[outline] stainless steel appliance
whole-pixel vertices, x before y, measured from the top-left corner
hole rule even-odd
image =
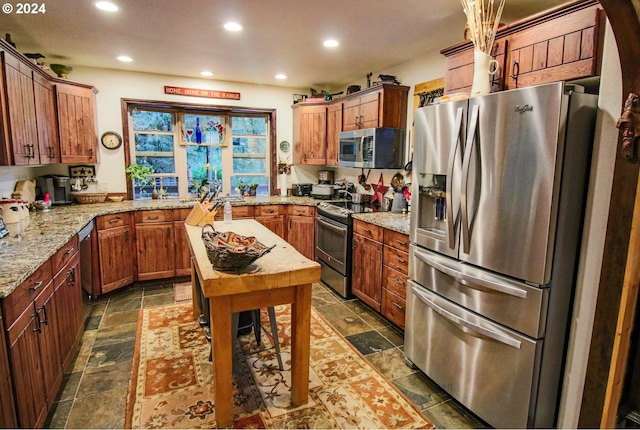
[[[51,174],[43,176],[37,178],[37,185],[40,189],[39,198],[43,198],[46,193],[48,192],[53,205],[71,204],[71,185],[69,176]]]
[[[322,170],[317,172],[319,185],[320,184],[333,184],[334,182],[334,171]]]
[[[406,129],[383,127],[385,128],[375,128],[361,129],[341,132],[339,136],[339,143],[338,164],[342,167],[369,168],[402,168],[404,165],[404,160],[406,145]]]
[[[299,183],[297,184],[292,184],[292,192],[293,196],[310,196],[313,184],[309,183]]]
[[[321,264],[321,280],[345,298],[351,298],[351,278],[352,264],[351,259],[352,251],[353,223],[351,214],[355,213],[373,211],[370,207],[360,204],[355,204],[349,200],[339,202],[322,202],[317,205],[316,218],[316,238],[315,259]]]
[[[98,271],[94,271],[93,254],[93,249],[97,247],[97,234],[94,234],[94,222],[91,221],[81,229],[78,233],[81,283],[82,288],[88,293],[90,299],[95,298],[100,294],[101,289],[97,282],[94,284],[94,276]]]
[[[415,142],[412,180],[411,241],[405,341],[405,356],[451,395],[490,424],[498,428],[553,427],[557,419],[557,403],[561,386],[570,306],[573,295],[597,96],[567,90],[562,82],[439,104],[418,109],[415,115]]]

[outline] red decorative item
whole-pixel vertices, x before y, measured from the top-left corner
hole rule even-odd
[[[382,173],[381,173],[377,184],[372,184],[372,187],[374,191],[374,193],[371,199],[371,204],[374,204],[378,200],[378,204],[382,206],[383,202],[383,197],[384,193],[388,190],[388,187],[383,184],[383,177]]]

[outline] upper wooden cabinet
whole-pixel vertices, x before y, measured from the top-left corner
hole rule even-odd
[[[300,103],[293,106],[293,160],[294,164],[302,164],[325,165],[327,126],[327,103],[321,103],[316,104],[308,103]]]
[[[57,82],[55,86],[60,142],[61,159],[63,163],[98,163],[98,146],[97,125],[95,119],[95,90],[91,87]]]
[[[537,15],[529,19],[505,26],[498,31],[492,55],[497,59],[501,67],[499,74],[493,81],[492,91],[524,87],[559,81],[571,80],[600,75],[605,15],[598,1],[590,0],[581,0]],[[440,51],[446,56],[445,94],[470,92],[473,75],[473,45],[468,41]]]
[[[51,77],[3,40],[0,40],[0,153],[0,165],[38,165],[54,163],[98,163],[98,141],[95,116],[95,89],[91,86]]]
[[[361,128],[385,127],[406,128],[407,124],[407,103],[409,86],[384,84],[369,88],[329,102],[307,103],[300,103],[292,106],[293,110],[293,164],[338,165],[339,132]]]

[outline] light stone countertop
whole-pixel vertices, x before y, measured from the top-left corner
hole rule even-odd
[[[63,206],[54,206],[48,211],[31,212],[29,225],[21,238],[7,237],[0,239],[0,299],[6,297],[50,258],[87,224],[97,216],[125,212],[143,210],[191,208],[196,200],[186,201],[175,199],[165,200],[150,200],[114,202],[95,204],[75,204]],[[379,212],[366,214],[358,214],[353,217],[379,226],[407,234],[409,230],[408,216],[389,212]],[[288,197],[270,196],[265,199],[250,197],[237,201],[231,201],[232,206],[281,204],[290,205],[303,205],[316,206],[319,200],[308,197]]]

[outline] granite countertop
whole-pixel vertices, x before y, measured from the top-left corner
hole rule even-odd
[[[97,216],[123,212],[143,210],[192,208],[196,200],[165,199],[167,200],[151,200],[112,202],[96,204],[74,204],[66,206],[55,206],[45,212],[39,211],[30,213],[29,224],[21,238],[7,237],[0,239],[0,298],[5,298],[80,231],[83,227]],[[356,218],[386,228],[407,234],[409,230],[409,216],[388,212],[373,213],[353,215]],[[288,197],[270,196],[266,198],[247,197],[237,201],[231,201],[232,206],[285,204],[317,206],[318,200],[308,197]]]
[[[410,230],[409,221],[409,214],[404,214],[389,212],[370,212],[364,213],[353,214],[352,217],[359,220],[404,234],[408,235]]]

